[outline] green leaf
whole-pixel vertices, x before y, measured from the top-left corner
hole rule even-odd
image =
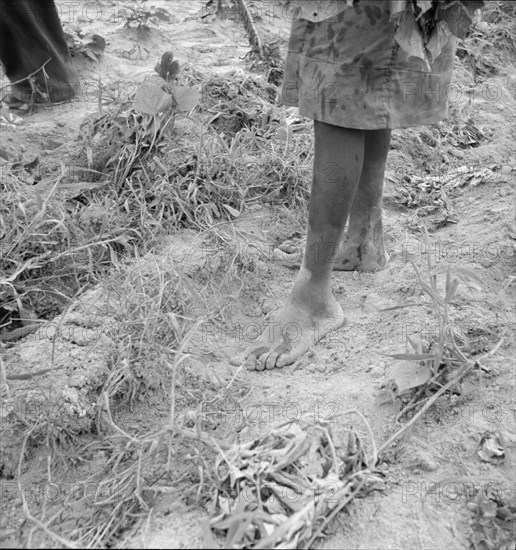
[[[435,359],[435,354],[412,354],[406,353],[408,354],[389,354],[386,356],[392,357],[398,359],[409,361],[426,361]]]
[[[396,405],[396,397],[395,393],[391,390],[387,389],[382,389],[378,394],[375,399],[375,404],[378,408],[386,404],[392,405]]]
[[[213,548],[211,549],[219,548],[219,546],[216,542],[211,531],[209,523],[207,519],[202,519],[200,522],[202,533],[204,538],[205,548]]]
[[[180,70],[180,67],[178,61],[172,61],[168,67],[166,67],[165,73],[167,78],[166,79],[170,81],[170,80],[174,80],[178,75]]]
[[[392,375],[392,377],[396,383],[400,392],[403,392],[409,389],[423,385],[431,379],[432,375],[431,369],[426,365],[419,365],[415,366],[410,364],[402,364],[396,366]]]
[[[410,307],[420,307],[424,304],[416,303],[407,303],[407,304],[389,307],[378,310],[381,312],[393,311],[393,310],[409,308]]]
[[[173,88],[172,94],[176,104],[178,111],[190,111],[196,106],[199,101],[200,97],[200,93],[196,88],[190,87],[183,87],[177,86]]]
[[[455,279],[451,282],[451,283],[446,292],[445,302],[449,304],[455,295],[459,285],[459,281]]]
[[[234,218],[238,218],[240,216],[240,212],[234,208],[228,205],[224,204],[222,206],[227,210],[229,214],[233,216]]]
[[[89,48],[85,48],[84,50],[84,54],[91,59],[96,62],[100,61],[93,51]]]
[[[467,279],[471,279],[476,282],[478,283],[479,287],[480,288],[482,284],[482,280],[471,270],[470,269],[457,266],[453,267],[454,272],[459,273],[465,277]]]
[[[133,107],[137,111],[144,114],[156,115],[171,108],[172,104],[172,96],[161,89],[161,88],[158,84],[151,82],[143,82],[137,90]]]

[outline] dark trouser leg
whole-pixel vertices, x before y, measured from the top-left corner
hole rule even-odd
[[[79,85],[77,74],[73,67],[58,15],[54,0],[0,0],[0,59],[4,65],[6,74],[11,82],[19,81],[38,71],[35,77],[37,88],[52,101],[57,102],[71,100],[74,96]],[[27,81],[15,86],[16,95],[23,94],[22,101],[30,101],[33,92]],[[42,71],[38,70],[49,60],[44,69],[47,79]]]

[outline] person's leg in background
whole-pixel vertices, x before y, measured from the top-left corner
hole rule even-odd
[[[75,96],[79,87],[78,76],[72,65],[71,59],[54,0],[0,0],[0,59],[4,67],[7,78],[12,82],[23,81],[12,87],[13,94],[25,103],[32,99],[32,88],[25,78],[34,73],[37,89],[53,102],[69,101]],[[44,71],[39,69],[44,65]]]

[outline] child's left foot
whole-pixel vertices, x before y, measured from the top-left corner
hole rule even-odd
[[[349,271],[374,272],[382,270],[386,268],[390,258],[383,245],[376,246],[366,239],[363,243],[355,245],[345,241],[339,249],[336,255],[333,266],[333,271]],[[303,259],[304,244],[303,240],[296,241],[292,240],[288,240],[278,246],[273,253],[274,260],[287,267],[294,268],[299,268]]]
[[[349,271],[374,272],[382,270],[386,268],[390,258],[383,246],[379,247],[375,247],[371,242],[365,242],[357,245],[345,244],[337,254],[334,264],[333,270],[340,271]]]

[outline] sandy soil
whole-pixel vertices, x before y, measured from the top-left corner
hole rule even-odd
[[[515,405],[514,394],[515,289],[514,278],[514,185],[514,95],[516,76],[512,66],[505,73],[476,84],[461,64],[455,78],[463,93],[452,108],[466,114],[487,136],[474,148],[454,148],[445,143],[428,144],[419,129],[396,133],[389,161],[390,180],[386,181],[385,222],[387,249],[393,259],[386,270],[375,274],[334,273],[333,289],[346,314],[346,325],[326,338],[295,365],[278,370],[247,374],[246,382],[254,389],[244,404],[246,426],[243,430],[232,414],[223,415],[218,430],[227,433],[238,430],[241,438],[251,437],[272,426],[307,412],[317,418],[351,409],[359,409],[369,421],[379,445],[398,429],[394,422],[396,412],[390,404],[378,405],[377,397],[399,362],[387,355],[407,350],[407,336],[436,331],[435,321],[430,308],[388,309],[419,298],[420,292],[412,263],[424,273],[428,252],[434,265],[449,264],[470,269],[483,281],[479,290],[461,285],[453,311],[454,322],[468,342],[471,357],[479,357],[504,339],[497,351],[482,361],[487,371],[477,369],[464,381],[461,395],[445,397],[387,455],[379,467],[386,478],[386,490],[355,501],[337,520],[320,548],[423,549],[469,548],[472,534],[470,502],[473,487],[482,491],[493,482],[514,498]],[[63,11],[63,21],[107,38],[105,58],[98,64],[79,58],[77,62],[84,82],[124,83],[139,82],[150,74],[162,51],[171,48],[183,65],[187,63],[204,75],[248,74],[248,63],[243,58],[250,48],[242,25],[229,20],[200,23],[201,1],[164,0],[151,3],[169,12],[169,21],[162,20],[147,33],[123,28],[123,21],[112,17],[119,3],[103,2],[104,12],[94,21],[79,9],[71,21]],[[79,388],[76,407],[93,406],[91,379],[109,373],[113,339],[99,340],[97,327],[109,321],[109,314],[95,310],[98,297],[94,290],[83,297],[62,319],[63,326],[82,326],[82,339],[61,335],[57,346],[52,345],[54,335],[17,342],[8,352],[17,359],[9,364],[10,372],[25,372],[52,363],[62,367],[66,385]],[[66,158],[79,136],[79,123],[98,109],[96,98],[82,97],[73,103],[39,110],[2,135],[2,149],[29,161],[38,154],[43,163]],[[120,547],[193,548],[203,544],[199,522],[208,512],[183,496],[179,487],[156,498],[150,516],[146,513],[118,537]],[[455,222],[436,229],[431,216],[420,216],[401,204],[403,174],[426,163],[439,172],[445,156],[447,171],[466,166],[473,172],[492,165],[497,178],[482,184],[462,186],[450,200]],[[225,315],[232,326],[252,327],[263,324],[264,316],[279,305],[291,288],[296,272],[251,251],[254,273],[248,277],[244,292],[226,304]],[[254,250],[268,250],[282,238],[305,229],[278,209],[256,207],[222,230],[237,249],[254,243]],[[222,323],[199,335],[191,345],[205,360],[198,365],[199,372],[229,380],[234,372],[227,359],[246,344]],[[169,236],[155,254],[142,260],[148,266],[182,264],[192,275],[193,284],[203,285],[195,277],[205,266],[204,259],[191,251],[197,249],[200,236],[188,229]],[[2,547],[23,547],[32,527],[24,521],[21,501],[16,491],[3,491]],[[152,400],[118,412],[119,423],[147,429],[167,406]],[[501,432],[506,444],[506,460],[497,464],[482,461],[477,453],[483,433]],[[18,441],[4,447],[3,482],[14,483],[20,432],[11,434]],[[283,53],[289,24],[279,17],[257,24],[266,37],[280,35]],[[44,477],[45,452],[41,452],[24,465],[25,483]],[[25,395],[32,381],[13,383],[11,389]],[[222,298],[206,292],[202,298],[215,307]],[[421,227],[431,227],[429,251]],[[485,83],[497,90],[496,101],[490,100]],[[45,539],[35,533],[31,543],[38,547]],[[56,384],[56,378],[39,379],[38,384]],[[76,380],[70,380],[70,362]],[[90,381],[81,386],[81,375]]]

